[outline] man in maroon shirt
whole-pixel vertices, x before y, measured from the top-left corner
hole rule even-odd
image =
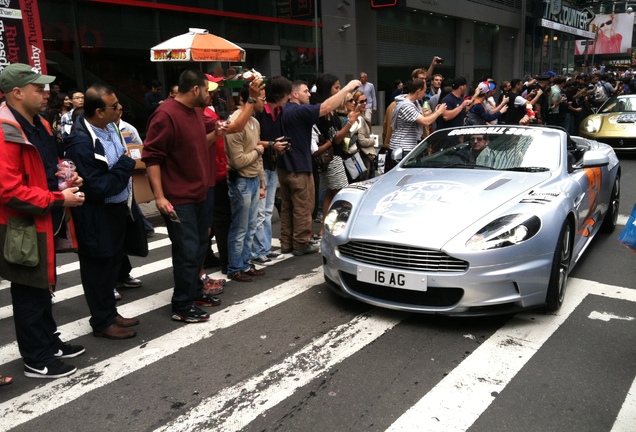
[[[180,77],[177,97],[166,100],[150,117],[142,159],[146,164],[149,181],[155,197],[157,207],[164,218],[172,244],[174,287],[172,302],[172,319],[189,323],[207,321],[210,315],[196,306],[218,306],[221,300],[203,293],[203,283],[199,276],[208,244],[207,219],[205,213],[205,203],[208,186],[208,141],[201,111],[196,108],[205,107],[208,96],[208,80],[202,72],[194,70],[185,70]]]

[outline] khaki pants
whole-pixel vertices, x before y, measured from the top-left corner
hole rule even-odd
[[[280,237],[281,249],[287,251],[292,249],[297,250],[303,249],[307,244],[312,232],[312,212],[314,207],[315,197],[314,198],[315,191],[314,182],[312,173],[299,173],[291,172],[278,168],[278,176],[281,189],[281,233]]]

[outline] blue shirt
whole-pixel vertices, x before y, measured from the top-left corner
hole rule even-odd
[[[90,125],[93,131],[103,146],[109,169],[119,160],[122,155],[126,153],[126,149],[114,124],[110,122],[107,126],[106,130]],[[129,181],[126,188],[114,196],[106,198],[104,201],[107,203],[121,203],[127,201],[131,188],[131,181]]]
[[[292,145],[290,150],[277,157],[277,166],[289,172],[302,172],[313,173],[313,168],[311,156],[311,140],[312,126],[318,122],[320,111],[320,104],[309,105],[311,104],[300,105],[293,102],[288,102],[283,109],[281,114],[282,130],[284,134],[292,139]]]

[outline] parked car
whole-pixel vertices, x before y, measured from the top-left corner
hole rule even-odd
[[[477,315],[510,313],[529,308],[544,307],[549,311],[556,311],[563,302],[569,274],[598,231],[612,232],[617,222],[620,192],[620,164],[612,148],[599,142],[570,136],[561,128],[492,125],[439,130],[425,139],[392,170],[380,177],[350,185],[337,194],[325,219],[325,229],[321,244],[325,279],[336,292],[373,305],[412,312],[458,315]]]
[[[597,112],[585,118],[581,123],[579,131],[580,135],[587,138],[603,142],[618,150],[632,151],[636,150],[636,95],[630,94],[628,95],[620,95],[611,97],[601,106]]]

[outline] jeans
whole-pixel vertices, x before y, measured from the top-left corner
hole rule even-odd
[[[199,276],[205,257],[208,244],[208,231],[205,202],[191,203],[174,206],[174,210],[182,223],[173,222],[168,215],[162,215],[167,226],[169,237],[172,243],[172,252],[174,287],[172,299],[172,311],[179,311],[187,310],[192,307],[197,296],[201,294],[203,289],[203,284]]]
[[[250,178],[237,177],[235,181],[228,180],[228,186],[232,212],[232,219],[228,235],[228,275],[242,271],[244,272],[250,269],[249,261],[251,253],[253,239],[256,228],[256,221],[258,214],[258,210],[260,186],[260,177]]]
[[[258,210],[258,214],[256,222],[256,230],[253,243],[252,252],[252,258],[259,258],[271,253],[272,243],[272,225],[271,220],[274,206],[276,191],[278,183],[278,178],[275,171],[265,169],[264,173],[266,188],[266,198],[259,200]]]

